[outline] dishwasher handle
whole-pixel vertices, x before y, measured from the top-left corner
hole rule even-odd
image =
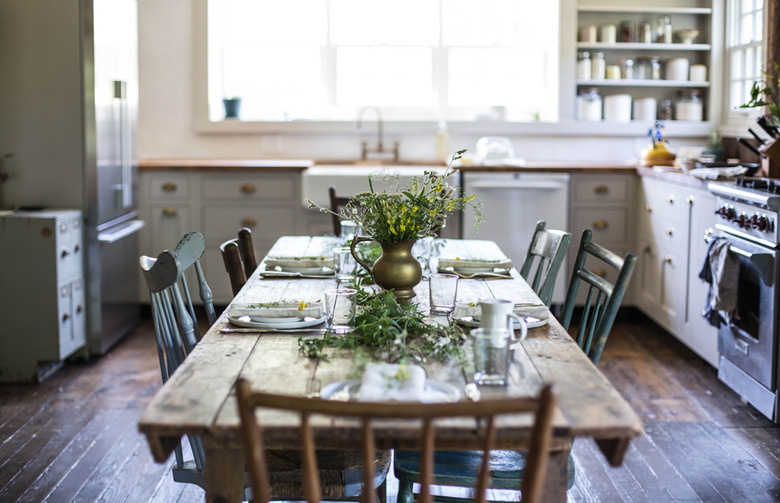
[[[468,190],[475,189],[501,190],[504,189],[528,189],[551,190],[559,190],[565,188],[565,183],[554,181],[530,181],[516,180],[503,182],[489,181],[475,181],[470,184]]]

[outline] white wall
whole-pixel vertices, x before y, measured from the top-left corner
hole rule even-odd
[[[138,155],[140,159],[192,158],[229,159],[280,158],[346,159],[359,157],[361,139],[373,140],[375,133],[370,127],[352,131],[348,129],[337,133],[279,134],[274,135],[205,133],[196,132],[193,119],[193,64],[203,63],[193,51],[193,0],[138,0],[140,80]],[[453,150],[464,148],[473,149],[478,138],[485,135],[502,135],[511,137],[517,156],[530,161],[620,162],[636,157],[648,141],[642,128],[633,128],[635,136],[582,135],[583,125],[564,125],[560,128],[547,124],[519,125],[485,124],[484,130],[472,127],[467,131],[452,130],[451,146]],[[397,139],[401,142],[401,155],[404,159],[431,160],[435,157],[435,125],[416,129],[411,135],[404,129],[387,124],[386,129],[386,145]],[[706,144],[702,138],[675,138],[671,126],[668,130],[673,146]],[[573,62],[563,61],[562,65],[573,65]],[[594,127],[591,131],[600,131],[604,128]]]

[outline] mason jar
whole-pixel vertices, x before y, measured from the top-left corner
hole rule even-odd
[[[602,121],[602,98],[597,88],[583,88],[580,92],[577,98],[577,119],[583,121]]]

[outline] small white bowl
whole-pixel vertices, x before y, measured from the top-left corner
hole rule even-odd
[[[676,34],[682,44],[693,44],[695,40],[699,34],[699,30],[695,29],[682,29],[676,31]]]

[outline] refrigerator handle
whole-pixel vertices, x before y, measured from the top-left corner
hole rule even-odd
[[[129,208],[133,205],[132,196],[132,167],[131,144],[130,118],[127,94],[127,82],[120,80],[114,80],[114,99],[118,106],[118,135],[119,159],[121,167],[121,181],[117,198],[117,206],[124,208]]]

